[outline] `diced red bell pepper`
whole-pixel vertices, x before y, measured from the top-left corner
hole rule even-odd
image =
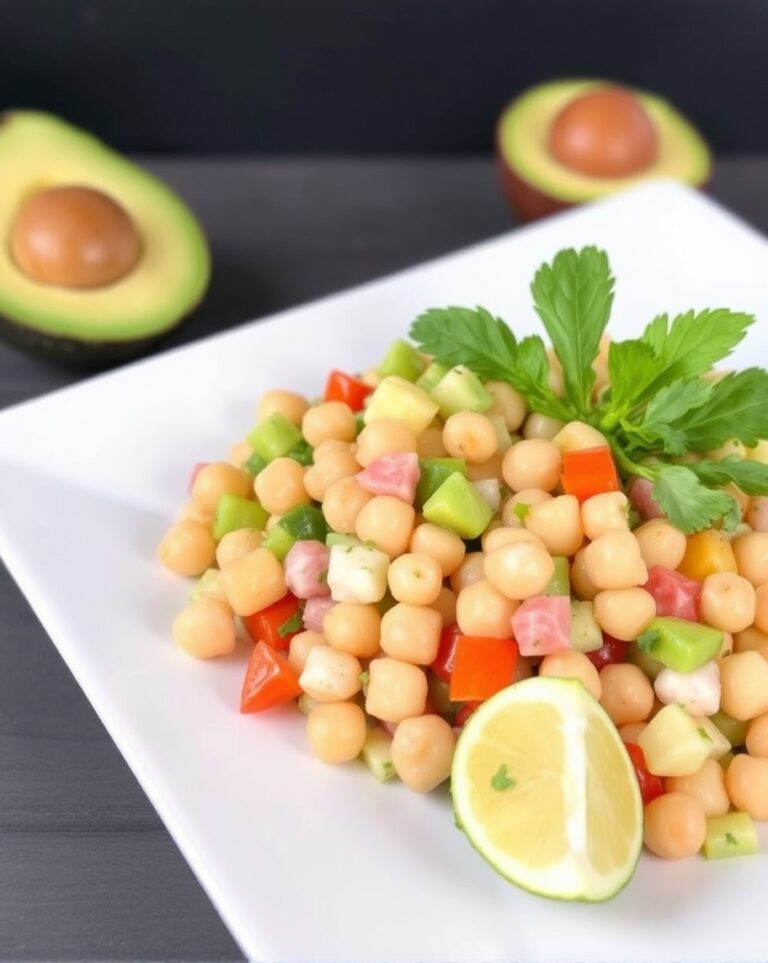
[[[462,635],[457,625],[453,624],[443,628],[440,638],[440,642],[437,655],[431,666],[432,671],[443,681],[450,684],[454,663],[457,639]]]
[[[478,637],[460,635],[457,639],[450,682],[449,696],[451,701],[462,702],[486,699],[513,683],[518,654],[518,646],[513,640]]]
[[[652,595],[656,603],[656,616],[666,616],[698,623],[702,588],[701,582],[690,579],[676,571],[659,565],[650,567],[648,580],[643,587]]]
[[[274,649],[284,651],[288,649],[293,636],[303,630],[300,601],[290,592],[276,603],[254,614],[242,617],[243,625],[254,643],[263,642]]]
[[[482,703],[481,701],[472,701],[464,703],[457,711],[454,722],[454,726],[457,728],[463,728],[467,720]]]
[[[639,745],[632,743],[626,743],[625,747],[633,764],[639,785],[643,804],[646,805],[665,792],[662,778],[652,774],[648,771],[643,750]]]
[[[297,698],[302,692],[297,675],[283,656],[264,642],[259,641],[254,647],[248,665],[242,691],[240,712],[245,713],[260,712],[277,706]]]
[[[616,639],[604,632],[603,633],[603,644],[601,648],[590,652],[585,653],[599,673],[606,665],[620,663],[626,660],[627,643]]]
[[[345,403],[354,411],[359,411],[363,408],[365,399],[372,393],[373,388],[361,381],[338,370],[332,370],[329,375],[326,385],[325,394],[325,401],[340,401]]]
[[[598,494],[622,490],[610,447],[601,447],[564,452],[562,456],[562,467],[561,482],[564,493],[576,496],[580,502]]]

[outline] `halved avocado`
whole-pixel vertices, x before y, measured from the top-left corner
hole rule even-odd
[[[497,125],[496,148],[503,189],[513,209],[525,220],[531,220],[571,206],[623,190],[644,180],[656,177],[675,178],[695,186],[703,186],[710,176],[711,160],[709,148],[697,130],[665,100],[642,90],[624,91],[647,118],[655,138],[653,160],[625,176],[594,176],[562,162],[553,152],[552,129],[569,105],[592,94],[620,90],[613,85],[601,80],[560,80],[531,88],[511,102],[502,114]]]
[[[135,355],[177,324],[201,300],[210,278],[210,260],[207,242],[198,221],[185,204],[162,182],[89,134],[52,115],[23,111],[4,114],[0,123],[0,335],[31,352],[90,366]],[[94,286],[80,286],[42,280],[21,267],[12,242],[26,202],[47,192],[60,195],[65,188],[96,195],[127,216],[124,220],[138,235],[138,256],[115,281]]]

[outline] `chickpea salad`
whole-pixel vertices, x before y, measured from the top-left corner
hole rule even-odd
[[[606,252],[588,247],[561,251],[535,274],[531,296],[552,347],[537,335],[518,340],[504,322],[483,308],[438,307],[423,313],[376,367],[362,373],[330,372],[319,400],[276,388],[259,398],[256,424],[223,460],[194,465],[187,503],[159,546],[159,560],[174,573],[195,580],[171,630],[176,643],[193,658],[207,659],[232,653],[241,639],[249,649],[238,709],[257,714],[293,702],[305,716],[309,752],[327,764],[363,763],[378,782],[398,780],[418,794],[449,782],[456,825],[499,874],[533,892],[558,899],[608,900],[630,880],[643,845],[656,857],[716,859],[757,853],[756,821],[768,820],[768,373],[758,367],[730,373],[714,369],[747,334],[752,316],[719,308],[654,318],[638,338],[612,342],[606,333],[615,285]]]

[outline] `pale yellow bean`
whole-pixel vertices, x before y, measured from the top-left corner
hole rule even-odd
[[[538,489],[525,489],[512,495],[502,503],[501,520],[504,526],[519,528],[523,525],[522,517],[525,509],[552,499],[551,493]],[[516,507],[519,505],[523,506],[522,510]]]
[[[554,575],[555,567],[552,558],[544,547],[533,542],[522,541],[517,543],[505,544],[489,552],[485,558],[484,569],[486,579],[507,598],[519,600],[523,600],[539,594]]]
[[[523,427],[523,435],[524,439],[541,439],[551,441],[561,431],[564,426],[564,422],[539,413],[533,413],[528,416]]]
[[[552,442],[541,438],[532,438],[513,445],[505,452],[502,462],[502,474],[507,485],[515,492],[532,488],[551,491],[559,484],[561,469],[561,458],[559,450]]]
[[[305,488],[304,479],[306,469],[292,458],[282,457],[271,461],[254,479],[254,489],[257,499],[269,513],[281,515],[299,505],[309,503],[310,497]]]
[[[756,590],[755,597],[755,614],[754,618],[755,626],[762,632],[768,633],[768,583],[765,583]]]
[[[456,623],[457,607],[457,596],[450,588],[442,587],[437,599],[432,603],[430,607],[436,610],[441,615],[443,626],[448,626]]]
[[[388,570],[388,582],[391,594],[396,601],[418,606],[430,606],[440,594],[443,576],[440,564],[428,554],[422,552],[404,553],[393,560]]]
[[[462,589],[457,598],[456,611],[456,621],[461,631],[465,635],[490,638],[509,639],[512,635],[511,619],[520,604],[516,601],[508,598],[495,588],[487,580],[480,580]]]
[[[602,690],[600,702],[616,726],[634,722],[642,722],[648,719],[654,706],[654,689],[645,674],[637,667],[629,663],[607,664],[599,673]]]
[[[584,534],[592,541],[612,531],[627,531],[629,527],[628,515],[629,503],[626,495],[622,492],[606,492],[591,497],[583,502],[581,506],[581,512]]]
[[[647,567],[642,558],[638,541],[630,531],[614,531],[602,536],[589,544],[584,550],[584,558],[587,575],[592,583],[602,589],[622,589],[645,584],[648,577]]]
[[[585,550],[582,548],[575,554],[570,572],[571,584],[574,591],[580,599],[588,601],[593,601],[601,590],[591,581],[587,571],[585,557]]]
[[[307,718],[307,735],[311,753],[322,761],[331,764],[338,764],[351,761],[357,757],[363,748],[367,734],[367,727],[364,711],[357,705],[349,701],[327,704],[321,704],[312,709]]]
[[[383,418],[375,421],[363,428],[357,439],[357,459],[364,468],[370,465],[375,459],[387,454],[400,453],[412,453],[417,451],[417,440],[414,432],[406,423],[397,419]],[[440,457],[442,456],[424,455],[420,457]]]
[[[647,848],[656,855],[666,859],[679,859],[694,855],[702,848],[706,835],[706,818],[703,808],[697,800],[686,794],[675,792],[660,796],[645,806],[644,819],[644,841]]]
[[[741,651],[727,657],[720,662],[721,699],[721,710],[739,721],[750,720],[768,711],[768,662],[756,651]]]
[[[525,398],[510,385],[504,382],[491,381],[486,383],[486,387],[493,397],[493,402],[486,414],[491,415],[497,415],[502,417],[507,428],[511,432],[516,432],[524,422],[527,411]]]
[[[562,495],[532,506],[525,517],[524,524],[527,530],[539,538],[551,555],[570,557],[583,545],[584,537],[579,500],[574,495]]]
[[[748,753],[752,756],[768,759],[768,711],[752,720],[749,724],[746,739],[746,746]]]
[[[234,650],[236,642],[235,626],[232,610],[227,603],[210,597],[204,597],[186,606],[176,617],[173,624],[172,632],[175,642],[190,655],[200,659],[206,659],[229,654]]]
[[[382,650],[391,657],[409,663],[427,665],[433,662],[437,655],[443,623],[440,614],[431,607],[398,602],[382,616],[380,643]]]
[[[435,424],[427,427],[418,438],[416,450],[420,458],[436,458],[447,457],[448,453],[443,442],[443,432],[442,425]],[[378,423],[374,421],[370,427]]]
[[[405,719],[397,727],[391,745],[392,762],[399,777],[414,792],[427,793],[447,779],[450,774],[456,738],[450,725],[438,715],[427,715],[416,718]]]
[[[369,679],[366,694],[366,710],[369,715],[390,723],[399,723],[408,718],[421,715],[424,711],[428,688],[427,677],[423,670],[416,665],[389,657],[374,658],[369,665]]]
[[[675,570],[681,562],[685,554],[687,543],[685,534],[666,520],[659,518],[650,520],[634,530],[634,534],[639,544],[641,553],[647,567],[660,566]]]
[[[664,782],[666,792],[680,792],[692,797],[698,801],[707,817],[723,815],[729,811],[730,803],[725,784],[725,773],[719,762],[713,759],[707,759],[699,770],[692,775],[667,777]]]
[[[562,453],[567,452],[608,446],[608,441],[604,435],[596,429],[588,424],[580,421],[573,421],[564,425],[552,439],[554,443]]]
[[[326,489],[322,504],[323,513],[328,524],[335,532],[354,535],[357,519],[364,506],[374,497],[372,493],[362,488],[353,475],[344,477],[335,482]]]
[[[457,535],[431,523],[424,523],[416,526],[412,534],[409,547],[411,552],[428,554],[437,562],[441,569],[442,577],[448,577],[453,574],[463,561],[466,554],[466,548],[464,543]]]
[[[744,630],[755,621],[756,609],[756,596],[754,587],[747,579],[732,572],[717,572],[707,576],[702,585],[700,605],[701,620],[711,626],[724,632],[736,633]]]
[[[250,615],[271,605],[285,596],[287,589],[282,565],[270,551],[261,547],[229,563],[221,570],[220,583],[230,605],[235,613],[240,616]]]
[[[317,646],[322,646],[327,644],[325,637],[322,633],[314,631],[307,630],[299,633],[292,637],[289,644],[288,661],[290,665],[298,675],[301,675],[305,667],[308,655],[311,649]]]
[[[448,416],[443,431],[443,442],[450,455],[476,464],[486,462],[495,454],[498,448],[498,438],[492,422],[482,413],[470,411],[462,411]]]
[[[550,654],[544,657],[539,668],[539,676],[545,676],[578,680],[596,700],[600,700],[602,693],[602,684],[596,668],[583,653],[573,650],[568,650],[563,652]]]
[[[450,577],[450,584],[453,591],[458,595],[463,588],[485,578],[484,564],[485,560],[485,555],[481,552],[467,553],[462,562]]]
[[[756,587],[768,582],[768,532],[752,532],[735,540],[732,545],[739,573],[746,578]]]
[[[228,462],[234,467],[238,469],[242,469],[245,462],[249,459],[252,454],[252,449],[247,440],[243,440],[232,445],[229,450],[228,455]]]
[[[187,518],[176,523],[169,529],[158,548],[158,557],[162,564],[171,571],[181,576],[192,577],[200,574],[212,565],[215,557],[216,545],[209,528],[197,521]]]
[[[302,433],[309,444],[314,447],[328,440],[335,440],[349,443],[355,440],[357,433],[357,425],[355,417],[349,406],[342,402],[331,401],[309,408],[305,413],[302,420]]]
[[[262,533],[255,529],[244,528],[226,533],[219,542],[216,551],[216,562],[221,570],[228,564],[248,554],[261,546],[263,538]]]
[[[226,493],[246,498],[251,495],[252,485],[252,476],[243,470],[237,468],[226,462],[215,462],[204,466],[197,472],[191,491],[192,499],[201,510],[211,513],[215,512],[220,496]]]
[[[358,537],[363,541],[371,541],[379,549],[393,558],[405,552],[411,539],[415,520],[415,509],[401,500],[391,496],[376,496],[364,505],[357,517],[355,529]]]
[[[279,414],[298,427],[309,407],[307,399],[295,392],[277,389],[268,391],[261,396],[257,408],[257,416],[259,421],[265,420],[273,414]]]
[[[594,615],[601,629],[608,634],[623,641],[634,641],[646,630],[656,614],[656,604],[654,598],[644,588],[634,587],[626,589],[603,590],[594,597]]]
[[[360,471],[360,466],[355,457],[349,449],[345,450],[340,449],[326,453],[319,461],[306,469],[303,478],[304,487],[307,493],[312,499],[322,502],[332,487],[342,479],[354,476]]]
[[[768,820],[768,759],[755,757],[745,754],[736,754],[725,773],[726,788],[732,804],[738,809],[747,813],[755,820]]]
[[[379,651],[381,632],[381,615],[376,605],[370,604],[339,602],[326,613],[323,622],[323,632],[329,646],[348,653],[358,658],[370,658]]]

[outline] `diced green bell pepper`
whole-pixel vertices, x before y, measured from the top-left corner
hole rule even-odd
[[[228,493],[224,493],[219,498],[214,516],[212,532],[214,539],[219,540],[228,533],[239,529],[248,528],[263,530],[269,517],[269,513],[257,501],[247,499]]]
[[[570,569],[568,559],[564,557],[555,556],[553,560],[555,567],[555,571],[552,577],[541,593],[546,596],[570,596]]]
[[[450,475],[458,471],[466,476],[466,462],[461,459],[447,458],[425,458],[419,460],[420,477],[416,492],[416,508],[421,508]]]
[[[249,457],[244,463],[243,467],[245,471],[254,476],[256,475],[266,467],[267,461],[258,454],[254,452]]]
[[[298,505],[284,514],[277,526],[288,532],[296,541],[305,540],[315,540],[324,542],[328,533],[327,523],[321,510],[311,505]]]
[[[707,859],[716,859],[755,854],[759,851],[759,842],[754,824],[750,816],[744,812],[733,812],[723,815],[709,817],[706,822],[706,835],[703,847],[703,853]]]
[[[449,476],[432,495],[424,505],[423,514],[427,521],[454,531],[463,539],[472,539],[481,535],[493,516],[493,511],[471,482],[457,470]]]
[[[425,362],[415,347],[402,339],[397,339],[390,347],[378,368],[378,372],[381,377],[395,375],[403,378],[414,383],[422,373],[425,367]]]
[[[313,448],[303,439],[287,452],[287,457],[291,458],[303,466],[307,467],[313,465]]]
[[[303,439],[299,429],[281,414],[276,412],[270,415],[256,426],[247,436],[247,440],[254,452],[259,455],[267,462],[286,455]]]
[[[650,624],[646,632],[638,638],[638,646],[652,657],[675,671],[683,673],[691,672],[715,658],[719,653],[723,643],[723,632],[707,626],[685,620],[669,617],[657,617]]]
[[[296,540],[292,535],[277,523],[266,536],[262,543],[262,547],[266,548],[276,557],[278,561],[283,562]]]

